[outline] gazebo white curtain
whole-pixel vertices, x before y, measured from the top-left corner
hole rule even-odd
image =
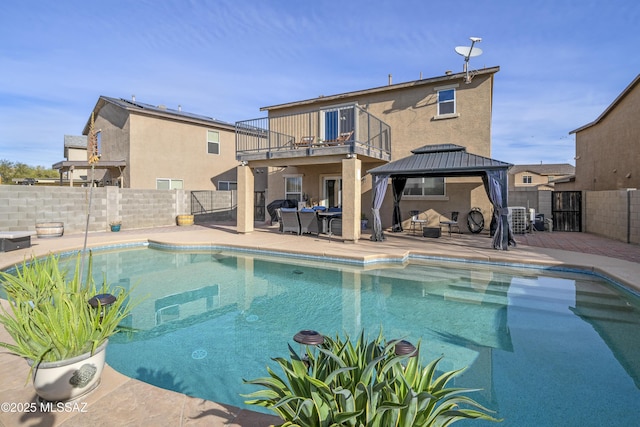
[[[372,210],[372,234],[370,239],[374,241],[384,241],[385,237],[383,232],[380,215],[380,209],[385,197],[389,175],[373,175],[373,187]]]

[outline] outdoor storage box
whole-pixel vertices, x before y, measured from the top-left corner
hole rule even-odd
[[[423,237],[439,238],[441,235],[441,229],[438,227],[423,227]]]

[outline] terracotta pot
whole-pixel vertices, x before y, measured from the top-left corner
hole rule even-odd
[[[98,347],[93,355],[89,352],[73,358],[60,361],[40,363],[33,371],[33,384],[37,395],[45,401],[62,402],[76,399],[90,392],[98,386],[105,363],[107,341]],[[34,361],[28,360],[31,366]]]

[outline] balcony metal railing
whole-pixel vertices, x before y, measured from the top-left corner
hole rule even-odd
[[[236,152],[239,160],[248,155],[264,154],[268,158],[270,153],[311,148],[315,154],[322,154],[322,149],[334,147],[349,147],[346,152],[370,155],[381,159],[390,157],[391,145],[390,126],[360,107],[352,106],[317,110],[308,112],[254,119],[236,122]],[[312,152],[308,150],[299,153],[306,156]]]

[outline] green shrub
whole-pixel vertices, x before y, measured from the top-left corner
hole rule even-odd
[[[94,351],[112,335],[118,331],[118,326],[123,319],[129,315],[133,306],[129,301],[130,292],[120,287],[110,289],[105,281],[99,289],[92,278],[92,258],[90,254],[88,265],[87,280],[84,284],[80,276],[81,254],[77,256],[74,273],[70,275],[60,267],[58,257],[51,255],[43,259],[25,260],[15,274],[0,271],[0,283],[8,298],[10,310],[3,309],[0,320],[15,343],[0,342],[0,346],[17,355],[34,361],[33,367],[42,362],[52,362],[70,358]],[[103,307],[94,308],[87,302],[94,296],[103,293],[111,293],[116,297],[115,302],[107,309]]]
[[[281,426],[366,426],[370,427],[409,426],[445,426],[462,419],[481,419],[493,421],[501,421],[486,413],[490,411],[463,394],[478,390],[459,388],[447,388],[448,382],[463,370],[448,371],[436,377],[436,368],[441,358],[436,359],[426,366],[421,365],[419,354],[420,343],[413,356],[395,354],[395,341],[385,343],[381,331],[375,339],[367,341],[363,330],[354,344],[347,334],[346,339],[325,337],[324,343],[316,347],[307,347],[302,359],[289,345],[290,359],[274,358],[284,373],[281,377],[267,366],[269,376],[243,382],[265,388],[243,396],[249,399],[245,403],[264,407],[273,411],[285,421]]]

